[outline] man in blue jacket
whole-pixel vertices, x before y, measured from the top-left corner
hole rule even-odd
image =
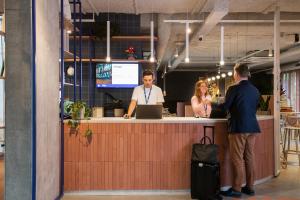
[[[232,188],[221,193],[225,196],[240,197],[244,193],[251,196],[255,194],[253,186],[254,184],[255,173],[254,164],[254,155],[253,151],[256,137],[260,130],[256,116],[256,111],[260,94],[256,87],[252,85],[248,79],[250,73],[247,64],[236,64],[234,68],[234,75],[235,85],[232,86],[227,90],[224,104],[220,105],[226,110],[229,111],[228,124],[228,130],[229,134],[228,138],[229,142],[229,148],[232,164]],[[246,174],[246,186],[241,188],[243,181],[243,168],[245,162]]]

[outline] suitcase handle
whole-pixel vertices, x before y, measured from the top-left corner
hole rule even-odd
[[[204,130],[204,136],[200,141],[201,144],[202,139],[205,138],[209,138],[210,144],[214,144],[214,130],[215,126],[213,125],[205,125],[203,126]],[[208,128],[212,129],[212,140],[211,142],[211,138],[207,137],[206,134],[206,129]],[[204,139],[204,144],[206,144],[206,140]]]
[[[200,141],[200,144],[206,144],[206,137],[211,145],[212,143],[213,145],[211,138],[207,136],[203,136]]]

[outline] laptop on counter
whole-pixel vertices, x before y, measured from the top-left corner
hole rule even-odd
[[[136,119],[162,119],[162,111],[163,105],[137,105],[136,110]]]

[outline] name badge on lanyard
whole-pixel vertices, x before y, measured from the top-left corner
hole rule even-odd
[[[144,95],[146,104],[148,104],[150,97],[152,89],[152,87],[151,87],[147,98],[145,87],[144,88]]]

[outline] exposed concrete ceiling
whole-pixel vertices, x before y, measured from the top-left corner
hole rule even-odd
[[[116,13],[133,13],[137,14],[150,13],[161,13],[168,14],[185,13],[188,9],[190,13],[195,9],[200,9],[201,7],[203,12],[210,12],[213,6],[214,0],[81,0],[83,8],[85,12],[93,12],[93,9],[90,4],[94,6],[98,12],[108,12],[108,3],[109,5],[109,12]],[[274,10],[274,3],[278,0],[229,0],[229,12],[268,12]],[[282,0],[278,1],[282,12],[299,12],[300,8],[300,2],[297,0]]]
[[[177,66],[176,70],[193,70],[210,69],[215,70],[217,64],[220,58],[220,24],[224,25],[225,32],[224,55],[226,64],[230,66],[238,59],[256,50],[267,50],[273,47],[273,22],[268,20],[273,20],[273,11],[277,1],[275,0],[229,0],[227,16],[216,19],[211,21],[215,24],[210,27],[202,41],[198,40],[199,31],[205,29],[209,28],[202,23],[196,23],[190,24],[192,31],[189,51],[190,53],[190,63],[186,64],[182,60],[174,58],[176,46],[184,56],[185,42],[185,24],[181,23],[167,23],[163,20],[183,20],[187,19],[187,11],[190,20],[209,20],[208,16],[213,13],[214,7],[222,2],[221,0],[139,0],[82,0],[83,10],[86,12],[94,12],[99,13],[103,12],[141,14],[144,16],[150,13],[158,13],[156,19],[157,33],[159,38],[157,48],[156,56],[159,61],[159,67],[167,67],[169,60]],[[281,32],[280,45],[282,48],[294,43],[296,33],[300,34],[300,0],[278,0],[281,12],[281,19],[286,20],[298,20],[299,22],[295,23],[281,23]],[[255,56],[256,58],[246,59],[255,66],[259,63],[266,63],[262,66],[272,65],[272,59]],[[300,51],[298,57],[294,56],[295,52],[293,49],[293,56],[287,56],[286,62],[293,62],[298,59],[300,60]],[[233,20],[230,24],[227,20]],[[257,20],[264,20],[262,23]],[[246,20],[241,22],[237,20]]]

